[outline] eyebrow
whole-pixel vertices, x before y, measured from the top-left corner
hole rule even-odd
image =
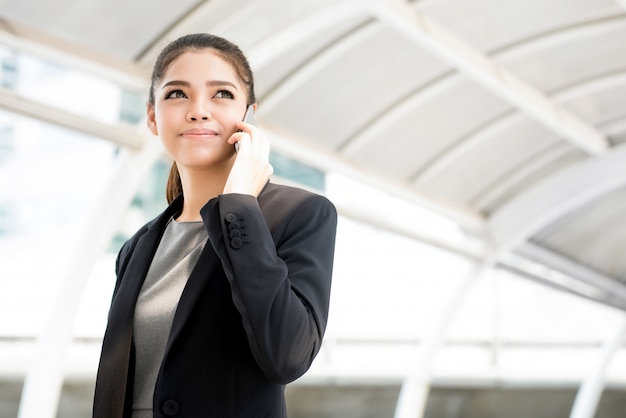
[[[211,80],[206,82],[206,85],[211,87],[228,86],[238,90],[237,86],[233,83],[229,81],[221,80]],[[162,88],[170,86],[182,86],[189,87],[192,85],[189,82],[180,80],[173,80],[164,84]]]

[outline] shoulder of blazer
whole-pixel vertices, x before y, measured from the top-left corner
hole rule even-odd
[[[264,213],[271,212],[281,208],[281,213],[285,210],[295,210],[304,203],[309,200],[315,200],[324,205],[333,206],[331,202],[324,196],[307,190],[296,187],[278,184],[268,183],[258,197],[259,206]]]
[[[264,217],[275,239],[279,240],[285,230],[292,220],[297,219],[302,220],[302,217],[310,218],[311,222],[313,218],[320,219],[332,223],[336,222],[337,213],[335,207],[329,199],[322,195],[307,190],[289,186],[268,183],[261,193],[258,197],[259,206]]]

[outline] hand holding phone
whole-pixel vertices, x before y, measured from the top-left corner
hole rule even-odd
[[[223,193],[237,193],[257,196],[266,184],[273,173],[273,168],[269,161],[270,144],[268,138],[264,136],[263,131],[257,128],[243,127],[242,123],[238,123],[241,129],[229,138],[229,142],[241,140],[245,151],[237,155],[227,179],[224,188]],[[254,111],[254,106],[250,105],[247,109],[242,122],[256,126]],[[238,142],[232,142],[237,152],[240,148]],[[243,128],[247,131],[244,136]]]

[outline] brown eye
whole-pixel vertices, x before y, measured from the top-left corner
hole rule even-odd
[[[166,99],[181,98],[185,98],[187,97],[183,91],[178,89],[166,93],[165,96]]]
[[[223,98],[234,99],[234,96],[230,91],[226,90],[219,90],[215,96],[217,98]]]

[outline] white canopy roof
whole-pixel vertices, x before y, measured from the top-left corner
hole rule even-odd
[[[240,45],[251,61],[256,79],[260,123],[275,135],[274,148],[320,168],[342,171],[449,217],[482,246],[478,251],[451,245],[452,250],[480,259],[495,255],[498,264],[533,278],[550,282],[552,276],[526,267],[531,261],[590,285],[583,295],[626,310],[626,221],[626,4],[617,0],[528,0],[521,2],[494,0],[352,1],[224,0],[198,1],[6,0],[0,4],[0,43],[97,71],[137,91],[145,90],[154,54],[171,39],[189,32],[216,32]],[[1,89],[0,107],[96,134],[126,146],[142,148],[142,138],[123,127],[106,127],[66,115]],[[379,217],[370,222],[388,223]]]

